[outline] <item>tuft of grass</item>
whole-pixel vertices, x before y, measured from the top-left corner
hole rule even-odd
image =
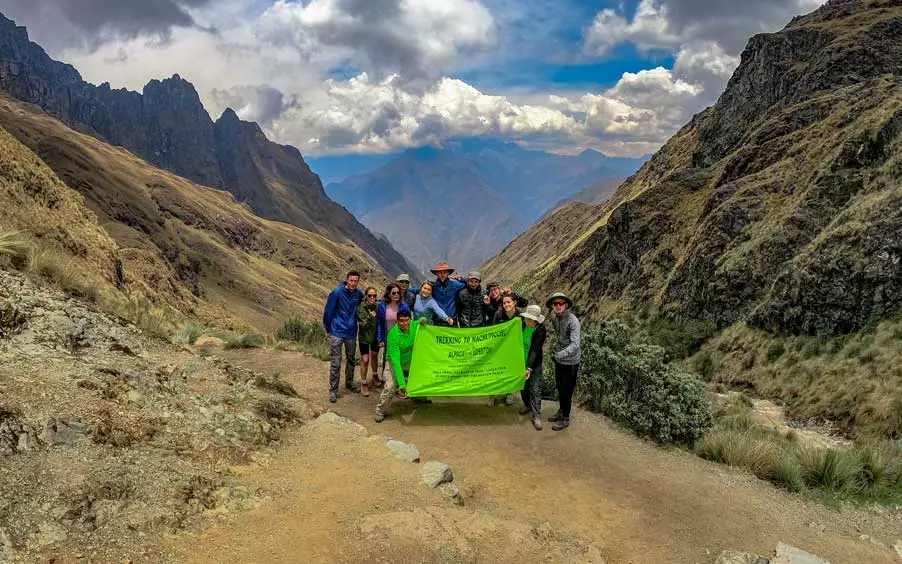
[[[802,448],[799,453],[799,460],[804,480],[811,487],[815,487],[836,492],[840,492],[852,490],[853,482],[858,470],[854,459],[854,455],[831,448]]]
[[[802,470],[798,460],[794,453],[789,450],[782,450],[776,460],[771,478],[772,482],[792,492],[799,492],[805,489],[805,482],[802,474]]]
[[[696,445],[696,453],[705,459],[747,469],[761,479],[772,479],[776,474],[775,470],[781,457],[781,452],[778,441],[772,436],[754,429],[719,429],[704,436]]]
[[[208,329],[202,325],[190,321],[183,324],[179,330],[172,334],[172,339],[174,342],[186,345],[194,345],[199,337],[203,336]]]
[[[224,349],[240,349],[257,348],[263,346],[265,341],[262,335],[251,332],[227,337],[224,341]]]
[[[322,360],[329,360],[331,353],[329,338],[327,333],[319,322],[308,322],[297,316],[292,316],[285,320],[282,325],[275,333],[276,342],[275,347],[279,350],[291,350],[308,354]]]
[[[21,264],[27,257],[31,249],[31,245],[28,237],[26,233],[22,231],[0,231],[0,256],[4,256],[8,257],[16,264]]]
[[[768,348],[766,354],[766,359],[767,363],[772,363],[779,359],[785,352],[785,345],[783,341],[777,340],[772,343]]]

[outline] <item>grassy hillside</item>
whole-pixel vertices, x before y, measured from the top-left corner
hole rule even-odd
[[[296,227],[258,218],[228,193],[200,186],[150,165],[126,151],[75,132],[58,121],[10,98],[0,98],[0,125],[3,129],[0,178],[5,202],[14,202],[0,210],[0,230],[22,230],[31,234],[36,247],[52,258],[45,274],[81,280],[80,286],[90,288],[91,297],[127,310],[129,303],[144,302],[174,319],[188,317],[225,328],[274,328],[291,312],[311,319],[318,314],[326,295],[351,267],[361,271],[365,280],[379,281],[383,275],[371,258],[350,243],[339,244]]]

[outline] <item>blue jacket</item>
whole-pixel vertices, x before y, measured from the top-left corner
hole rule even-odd
[[[417,295],[413,312],[413,321],[417,321],[421,318],[425,318],[427,324],[433,324],[433,316],[444,322],[447,322],[448,317],[442,309],[438,305],[434,298],[430,296],[429,298],[424,299],[421,295]]]
[[[385,343],[387,338],[386,321],[386,305],[384,301],[380,300],[377,312],[377,343]],[[398,313],[404,311],[411,312],[410,308],[406,302],[402,301],[399,304]]]
[[[323,312],[323,326],[329,335],[344,339],[355,339],[357,335],[357,307],[365,298],[364,293],[359,289],[352,291],[347,289],[343,283],[330,293]]]
[[[434,281],[433,297],[440,307],[448,317],[456,318],[456,296],[458,291],[467,285],[457,280],[449,278],[444,285],[437,280]]]

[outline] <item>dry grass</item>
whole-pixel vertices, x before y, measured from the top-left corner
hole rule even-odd
[[[0,231],[0,256],[5,256],[9,257],[13,260],[21,260],[27,256],[31,246],[28,237],[23,231],[17,230]]]

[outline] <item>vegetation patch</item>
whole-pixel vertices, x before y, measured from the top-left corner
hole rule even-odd
[[[265,343],[265,338],[258,333],[252,332],[228,336],[224,340],[224,349],[240,349],[257,348],[263,346]]]
[[[320,323],[307,321],[296,315],[285,320],[280,328],[276,331],[275,336],[277,340],[276,349],[281,350],[289,350],[306,353],[321,360],[329,360],[331,352],[329,337],[325,330]]]
[[[628,326],[618,320],[604,322],[583,335],[580,383],[584,403],[588,408],[601,412],[631,429],[641,436],[650,438],[661,443],[694,444],[711,425],[710,402],[703,382],[695,376],[687,373],[667,361],[665,350],[661,347],[634,340]]]

